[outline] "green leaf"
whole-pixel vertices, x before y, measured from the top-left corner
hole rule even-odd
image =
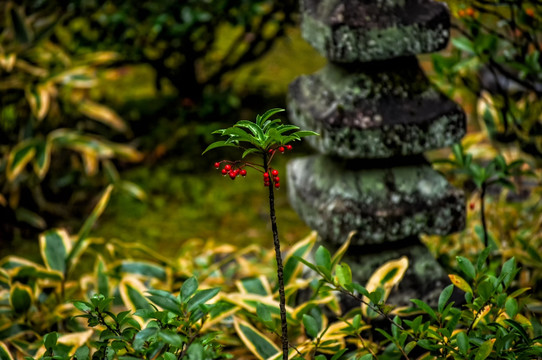
[[[505,304],[505,310],[509,317],[513,319],[516,315],[518,313],[519,309],[518,303],[516,299],[511,297],[508,297]]]
[[[90,349],[88,348],[89,347],[85,345],[80,347],[76,350],[75,355],[76,360],[88,360],[90,355]]]
[[[175,296],[168,292],[163,290],[147,290],[151,295],[146,297],[150,300],[155,304],[161,307],[162,309],[167,310],[179,316],[183,314],[180,308],[181,304]]]
[[[311,316],[307,314],[303,314],[303,319],[302,317],[303,324],[308,335],[312,338],[317,338],[319,330],[318,324],[316,320]]]
[[[467,335],[466,332],[462,331],[457,334],[456,339],[458,347],[462,355],[467,355],[468,352],[470,348],[469,340]]]
[[[261,303],[258,303],[257,306],[257,314],[260,320],[264,322],[264,323],[268,323],[273,321],[271,316],[271,312],[269,310],[268,306]]]
[[[247,293],[251,294],[255,294],[263,296],[272,295],[270,294],[269,294],[261,278],[247,278],[249,279],[244,279],[239,282],[241,286]]]
[[[233,125],[236,127],[240,127],[249,129],[256,138],[260,141],[262,141],[264,137],[264,134],[262,130],[258,125],[253,122],[246,120],[242,120]]]
[[[501,272],[501,276],[503,277],[503,284],[507,287],[510,285],[514,278],[516,274],[516,268],[515,259],[516,258],[512,257],[503,264]]]
[[[431,316],[434,320],[437,320],[437,317],[433,309],[427,304],[421,300],[417,299],[411,299],[410,301],[414,303],[415,304],[426,313]]]
[[[316,132],[303,130],[304,131],[298,131],[290,135],[291,136],[295,136],[300,138],[308,136],[319,136],[318,132],[317,134]]]
[[[257,153],[261,151],[255,148],[250,148],[246,150],[245,150],[242,155],[242,159],[243,159],[248,155],[253,153]]]
[[[168,344],[174,346],[178,348],[181,348],[183,344],[183,340],[181,336],[171,331],[165,330],[160,330],[158,334],[158,337]]]
[[[154,310],[154,309],[149,303],[141,290],[138,286],[139,282],[128,280],[130,279],[124,278],[119,285],[119,290],[122,299],[127,308],[132,309],[130,310],[135,311],[139,309]]]
[[[32,304],[32,290],[29,286],[18,283],[15,283],[10,290],[10,296],[9,298],[10,304],[15,313],[20,314],[24,313],[29,310]]]
[[[181,287],[180,296],[181,301],[182,303],[186,303],[189,299],[197,290],[199,285],[197,280],[194,276],[189,278],[185,281]]]
[[[44,178],[49,168],[51,155],[51,150],[52,146],[51,142],[47,140],[44,140],[37,143],[35,147],[36,153],[34,159],[34,169],[36,174],[40,179]]]
[[[32,38],[31,30],[26,21],[19,10],[14,7],[10,9],[11,20],[14,30],[16,39],[19,43],[26,44],[30,42]]]
[[[220,147],[238,147],[238,146],[232,143],[229,143],[225,141],[216,141],[208,146],[202,154],[202,155],[211,150]]]
[[[465,37],[455,37],[451,39],[452,44],[457,48],[468,53],[473,54],[475,53],[474,45],[470,40]]]
[[[78,309],[83,312],[89,312],[94,309],[93,308],[89,303],[81,301],[73,301],[74,306]]]
[[[369,353],[367,354],[366,354],[360,358],[358,359],[361,360],[373,360],[373,355]]]
[[[286,111],[284,110],[286,109],[278,108],[273,108],[268,110],[261,116],[258,115],[257,120],[256,122],[258,126],[262,127],[262,124],[266,122],[270,117],[278,113]]]
[[[43,261],[48,269],[59,271],[60,273],[64,274],[66,270],[66,261],[68,254],[71,249],[71,242],[68,233],[62,229],[52,229],[41,234],[39,237],[40,250]]]
[[[199,308],[199,306],[203,304],[218,294],[220,290],[220,288],[214,288],[210,289],[207,289],[196,292],[194,296],[188,301],[188,311],[192,312],[193,311]]]
[[[490,339],[484,342],[483,342],[476,353],[474,360],[483,360],[487,358],[491,353],[493,348],[494,343],[496,339]]]
[[[447,286],[441,293],[439,297],[438,304],[438,310],[441,314],[442,313],[453,292],[454,287],[452,283],[451,285]]]
[[[336,268],[336,273],[339,283],[342,287],[346,287],[352,283],[352,273],[350,267],[345,263],[341,263],[343,264],[339,264]]]
[[[322,246],[321,247],[320,245],[315,254],[316,265],[321,267],[329,271],[331,271],[331,256],[328,250]]]
[[[45,335],[43,340],[45,348],[48,350],[49,350],[55,347],[57,343],[59,336],[60,335],[56,332],[52,332]]]
[[[234,318],[234,326],[237,333],[247,348],[260,360],[269,359],[279,354],[280,350],[274,343],[250,324],[238,318]]]
[[[470,260],[462,256],[457,256],[456,259],[460,268],[465,275],[467,276],[467,280],[473,280],[476,276],[476,272],[474,267]]]
[[[513,320],[509,319],[506,319],[503,321],[513,328],[518,332],[525,342],[529,343],[531,342],[527,333],[521,324]]]

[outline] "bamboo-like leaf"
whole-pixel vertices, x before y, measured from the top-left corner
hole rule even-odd
[[[49,111],[51,100],[50,98],[51,96],[48,89],[46,85],[42,84],[38,84],[35,88],[28,88],[25,92],[26,97],[29,104],[32,112],[38,121],[40,121],[44,119]]]
[[[236,317],[234,317],[234,326],[237,333],[245,345],[258,359],[262,360],[274,357],[281,351],[273,342],[251,325],[247,322]]]
[[[160,307],[173,313],[180,316],[184,314],[181,310],[181,304],[179,300],[174,295],[169,292],[162,290],[156,290],[152,289],[147,291],[150,295],[146,297]]]
[[[124,303],[127,308],[133,312],[139,309],[153,310],[153,308],[148,302],[144,293],[147,289],[145,287],[140,281],[133,277],[124,277],[121,281],[119,285],[119,292]]]
[[[226,141],[218,141],[209,145],[202,154],[202,155],[211,150],[220,147],[237,147],[236,145],[231,143],[227,143]]]
[[[43,233],[39,236],[40,250],[43,261],[48,269],[59,271],[60,273],[64,274],[66,270],[66,260],[72,246],[68,233],[63,229],[53,229]]]
[[[232,303],[225,301],[221,300],[214,304],[214,305],[210,312],[209,317],[204,323],[201,330],[203,332],[212,327],[224,319],[228,318],[239,311],[241,308]]]
[[[295,130],[299,130],[299,127],[294,125],[281,125],[276,128],[279,134],[283,134],[286,132]]]
[[[49,140],[43,140],[36,143],[35,148],[36,152],[33,164],[35,173],[40,179],[44,178],[49,168],[51,156],[51,151],[52,145]]]
[[[210,289],[200,290],[196,292],[192,298],[188,301],[187,306],[188,311],[193,311],[199,308],[199,306],[204,304],[209,300],[216,296],[219,292],[221,288],[212,288]]]
[[[104,191],[100,199],[78,233],[77,240],[69,253],[68,257],[66,261],[67,266],[69,267],[74,263],[76,258],[80,255],[80,251],[82,250],[84,245],[84,241],[93,226],[99,217],[105,209],[110,198],[111,193],[113,189],[113,185],[109,185]]]
[[[122,260],[118,265],[112,266],[112,271],[116,273],[125,274],[130,274],[139,275],[147,277],[153,277],[163,281],[167,280],[168,274],[165,268],[155,264],[149,262],[139,261],[126,260]]]
[[[351,243],[353,237],[356,233],[357,232],[353,231],[349,233],[349,234],[346,241],[342,244],[340,248],[334,253],[331,259],[332,264],[331,266],[332,270],[342,259],[347,250]]]
[[[9,155],[7,165],[6,172],[8,181],[13,181],[24,169],[27,164],[34,158],[36,151],[35,146],[35,142],[32,138],[28,140],[25,140],[17,144],[12,150]]]
[[[44,230],[47,226],[46,221],[39,215],[25,208],[20,207],[15,210],[15,214],[17,221],[23,222],[32,226],[37,229]]]
[[[32,304],[33,295],[33,291],[29,286],[18,283],[15,283],[10,290],[10,298],[9,296],[10,305],[16,314],[21,314],[29,310]]]
[[[98,255],[95,271],[96,276],[95,277],[97,282],[96,287],[98,289],[98,293],[104,295],[106,298],[109,297],[110,292],[109,287],[109,279],[107,273],[107,269],[102,257]]]
[[[6,344],[4,342],[0,341],[0,360],[13,360],[13,358],[10,353],[8,349]]]
[[[269,118],[278,113],[286,111],[284,110],[286,109],[278,108],[274,108],[267,110],[262,116],[258,115],[257,122],[256,122],[258,126],[262,127],[262,124],[266,122]]]
[[[94,102],[89,100],[83,100],[79,105],[78,110],[83,114],[88,117],[92,119],[100,122],[120,132],[125,133],[128,131],[128,127],[124,120],[114,111],[108,107]]]
[[[135,198],[141,201],[145,201],[147,199],[147,195],[145,191],[138,185],[132,182],[131,182],[123,180],[117,183],[119,189],[120,189],[126,192]]]
[[[317,236],[317,232],[311,232],[306,238],[301,241],[297,243],[289,250],[287,255],[284,260],[284,282],[285,286],[286,286],[295,280],[300,272],[302,271],[303,267],[302,263],[297,258],[302,258],[308,254],[316,242]]]
[[[261,150],[259,150],[255,148],[250,148],[246,150],[245,150],[242,155],[242,159],[243,159],[248,155],[252,153],[256,153],[260,151]]]
[[[240,280],[236,281],[236,285],[240,292],[246,294],[246,293],[259,295],[263,296],[267,296],[272,294],[270,285],[266,277],[262,275],[257,278],[252,278]]]
[[[404,256],[399,259],[388,261],[377,269],[372,275],[367,283],[366,288],[370,293],[380,287],[384,289],[384,296],[382,301],[386,300],[390,293],[392,288],[401,281],[408,267],[409,263],[407,256]],[[364,315],[367,315],[368,308],[366,304],[362,304],[362,311]]]

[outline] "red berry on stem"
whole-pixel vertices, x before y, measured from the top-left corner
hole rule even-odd
[[[264,178],[269,178],[269,173],[268,172],[264,172],[263,175]]]
[[[275,188],[278,188],[276,189],[280,188],[280,183],[276,182],[275,184]]]
[[[273,169],[271,173],[273,176],[278,176],[279,172],[277,171],[279,170]]]
[[[292,150],[293,146],[292,148],[292,145],[288,145],[290,144],[286,145],[286,149],[288,150]]]
[[[285,150],[286,149],[282,146],[281,145],[278,149],[279,151],[283,153]]]
[[[225,175],[229,172],[224,168],[223,170],[222,168],[222,174]]]
[[[270,184],[269,182],[264,182],[264,186],[268,187]]]
[[[232,180],[234,180],[237,174],[234,172],[230,172],[229,175]]]
[[[269,153],[271,154],[276,150],[273,149],[269,149]]]
[[[277,176],[275,177],[274,177],[273,181],[275,182],[279,182],[280,180],[281,179]]]
[[[220,167],[220,163],[219,162],[215,162],[214,165],[214,167],[218,169]]]
[[[246,176],[247,172],[245,169],[241,169],[240,171],[240,175],[242,176]]]
[[[224,169],[226,169],[228,171],[232,169],[231,165],[227,164],[228,165],[225,165]]]

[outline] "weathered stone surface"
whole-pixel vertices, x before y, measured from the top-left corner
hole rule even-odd
[[[318,132],[321,136],[308,138],[309,143],[323,154],[335,155],[345,158],[383,158],[419,154],[428,150],[449,146],[460,141],[466,130],[466,118],[459,106],[435,89],[426,78],[414,57],[372,63],[344,65],[329,64],[316,74],[300,77],[290,84],[288,104],[289,116],[292,122],[304,128]]]
[[[383,161],[343,160],[320,155],[296,159],[288,163],[288,192],[290,203],[304,221],[322,237],[323,241],[333,244],[341,243],[353,229],[358,232],[352,243],[357,246],[380,244],[399,240],[422,233],[443,235],[458,231],[464,227],[465,217],[465,204],[463,192],[453,187],[421,157],[407,159],[411,163],[393,164]]]
[[[449,38],[450,16],[447,8],[444,3],[426,0],[303,0],[301,9],[303,17],[301,28],[303,37],[325,57],[332,61],[341,62],[364,62],[437,51],[445,47]]]

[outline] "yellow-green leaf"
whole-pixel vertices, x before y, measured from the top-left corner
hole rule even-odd
[[[332,269],[341,261],[348,248],[351,243],[353,237],[356,233],[357,232],[353,231],[351,232],[350,232],[347,239],[340,248],[336,251],[332,257],[331,262],[332,260]]]
[[[43,233],[39,236],[40,250],[43,261],[48,269],[59,271],[60,273],[64,274],[66,270],[66,260],[72,246],[68,233],[63,229],[52,229]]]
[[[38,229],[45,229],[47,226],[46,221],[39,215],[25,208],[20,207],[15,210],[15,214],[17,221],[23,222],[28,224]]]
[[[29,309],[32,304],[33,292],[29,286],[17,283],[11,287],[9,300],[12,308],[16,313],[20,314],[25,312]]]
[[[287,285],[294,281],[299,275],[303,268],[303,264],[298,261],[296,257],[304,258],[310,251],[316,242],[317,236],[317,232],[311,232],[306,238],[301,241],[297,243],[289,250],[287,255],[284,260],[284,284]]]
[[[472,289],[468,283],[461,277],[457,275],[451,274],[448,275],[452,283],[457,287],[463,291],[467,293],[467,292],[472,294],[473,293]]]
[[[116,130],[120,132],[127,132],[128,128],[126,124],[122,118],[118,114],[108,107],[94,102],[89,100],[83,100],[79,105],[79,111],[83,114],[92,119],[103,123]]]
[[[24,169],[27,164],[32,160],[36,152],[34,139],[31,140],[26,140],[19,143],[13,148],[9,155],[8,160],[6,172],[7,172],[7,177],[9,181],[13,181]]]
[[[8,349],[6,344],[4,342],[0,341],[0,360],[13,360],[13,358],[10,353]]]
[[[496,340],[495,338],[486,341],[480,346],[475,356],[475,360],[483,360],[487,358],[491,353],[493,348],[493,346]]]
[[[234,326],[237,333],[245,345],[258,359],[262,360],[274,357],[280,352],[280,349],[269,339],[259,331],[247,322],[238,318],[234,317]]]

